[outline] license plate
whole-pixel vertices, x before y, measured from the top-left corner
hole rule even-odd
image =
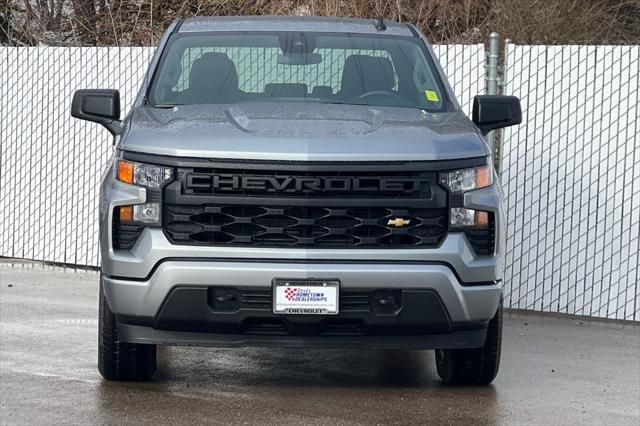
[[[319,279],[274,279],[273,284],[273,311],[275,314],[306,315],[334,315],[338,314],[339,306],[339,281],[334,279],[325,280]]]

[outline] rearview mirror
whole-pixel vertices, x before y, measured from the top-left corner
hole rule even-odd
[[[120,98],[118,90],[88,89],[83,90],[77,90],[74,94],[71,109],[71,114],[73,117],[101,124],[109,130],[114,135],[121,134],[120,111]]]
[[[285,65],[305,65],[318,64],[322,62],[322,55],[318,53],[304,53],[300,54],[279,54],[277,57],[277,63]]]
[[[474,122],[482,132],[486,135],[489,131],[522,123],[522,116],[520,102],[518,98],[514,96],[488,95],[479,95],[474,98],[473,111],[472,117]]]

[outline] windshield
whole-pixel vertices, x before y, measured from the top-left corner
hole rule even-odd
[[[173,35],[163,53],[158,70],[154,75],[149,94],[149,102],[157,107],[190,104],[223,104],[253,101],[289,101],[407,107],[436,111],[445,111],[447,100],[434,66],[420,39],[413,37],[400,37],[376,35],[292,32],[257,33],[205,33]]]

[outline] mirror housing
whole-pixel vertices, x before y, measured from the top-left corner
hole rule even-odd
[[[107,128],[114,136],[120,134],[122,130],[120,119],[120,98],[118,90],[98,89],[86,89],[84,90],[77,90],[74,94],[71,109],[71,115],[76,118],[98,123]]]
[[[489,131],[522,123],[522,113],[519,99],[514,96],[490,95],[479,95],[474,97],[472,120],[485,136]]]

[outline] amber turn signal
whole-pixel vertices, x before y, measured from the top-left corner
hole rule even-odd
[[[476,168],[476,188],[483,188],[491,185],[492,181],[492,172],[491,167],[487,166],[483,166],[485,167],[480,167]]]
[[[129,223],[133,222],[133,206],[131,205],[123,205],[125,206],[120,206],[117,208],[117,212],[119,220],[122,223]]]
[[[475,215],[475,228],[487,228],[489,224],[489,216],[488,212],[484,211],[476,210]]]
[[[133,163],[128,162],[124,160],[118,160],[117,165],[117,179],[123,182],[128,183],[133,183],[134,179],[134,167]]]

